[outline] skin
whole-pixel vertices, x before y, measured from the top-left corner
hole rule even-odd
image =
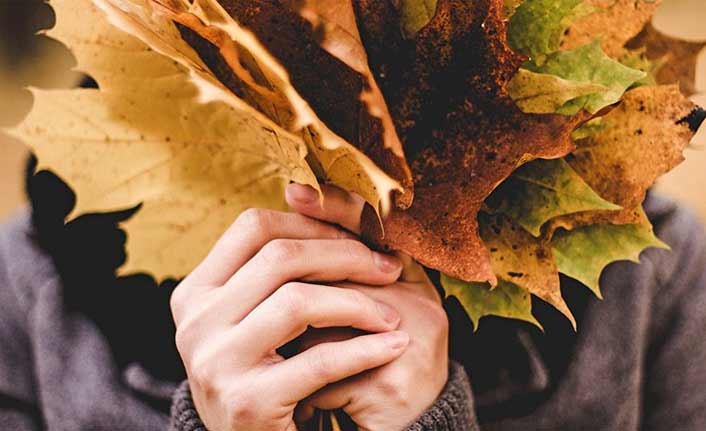
[[[427,409],[439,395],[448,377],[448,322],[435,289],[422,270],[410,260],[373,252],[356,238],[363,205],[362,199],[332,187],[324,186],[325,204],[322,208],[316,192],[307,186],[289,185],[286,198],[294,213],[257,210],[246,210],[223,235],[205,259],[176,289],[170,301],[177,329],[176,342],[187,372],[195,405],[205,425],[211,430],[296,430],[311,417],[315,409],[343,409],[362,430],[401,430]],[[303,347],[296,355],[285,359],[275,350],[298,337]]]

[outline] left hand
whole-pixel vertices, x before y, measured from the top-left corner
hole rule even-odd
[[[371,287],[349,282],[336,285],[358,290],[377,300],[393,305],[402,318],[399,329],[409,333],[410,341],[406,351],[398,358],[384,366],[327,386],[300,403],[297,410],[297,422],[302,423],[311,418],[316,409],[326,410],[343,409],[359,427],[360,431],[398,431],[403,429],[428,409],[437,399],[448,379],[448,320],[436,290],[422,268],[410,258],[404,256],[405,266],[399,281],[387,287]],[[292,209],[304,215],[341,226],[356,234],[360,233],[360,218],[364,204],[362,199],[334,187],[324,186],[325,199],[323,209],[317,199],[311,199],[315,192],[306,186],[290,185],[287,190],[287,200]],[[350,338],[353,334],[349,329],[311,331],[303,340],[304,348],[333,339]]]

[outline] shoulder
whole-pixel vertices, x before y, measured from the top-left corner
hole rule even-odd
[[[38,237],[34,229],[29,209],[18,214],[0,225],[0,298],[12,297],[18,306],[24,311],[28,311],[35,300],[36,295],[41,286],[51,281],[55,281],[58,275],[51,257],[39,244]]]
[[[664,250],[651,249],[645,252],[645,257],[653,263],[658,284],[663,287],[683,285],[691,280],[701,278],[706,272],[706,232],[702,223],[693,211],[661,196],[650,194],[645,203],[645,210],[654,227],[656,235],[672,249]]]

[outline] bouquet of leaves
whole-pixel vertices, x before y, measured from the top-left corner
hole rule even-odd
[[[34,108],[24,122],[11,131],[35,150],[41,167],[54,170],[77,191],[78,201],[73,215],[141,206],[126,224],[128,258],[122,272],[146,271],[158,277],[183,277],[198,263],[238,213],[249,207],[285,209],[283,188],[292,181],[316,187],[324,181],[361,195],[369,205],[363,216],[365,240],[379,248],[407,253],[424,266],[440,271],[447,294],[457,296],[474,322],[487,315],[520,319],[540,325],[531,313],[531,294],[553,305],[575,325],[573,316],[560,294],[559,272],[579,280],[600,296],[599,275],[610,261],[636,259],[645,247],[667,247],[656,238],[641,206],[652,183],[683,160],[682,152],[705,116],[686,97],[693,91],[696,56],[705,44],[679,41],[657,31],[649,21],[660,1],[630,0],[50,0],[58,19],[49,35],[67,45],[76,57],[77,69],[95,79],[98,89],[33,90]]]

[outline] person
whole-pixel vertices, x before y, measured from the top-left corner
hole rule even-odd
[[[4,225],[0,233],[0,428],[11,430],[294,430],[311,420],[316,410],[342,409],[361,430],[633,430],[706,430],[706,243],[701,227],[687,211],[651,195],[645,206],[658,234],[673,250],[647,250],[640,265],[624,262],[610,265],[602,276],[603,302],[570,279],[562,279],[562,290],[579,323],[577,333],[554,309],[536,300],[532,307],[544,326],[544,333],[522,322],[488,317],[475,329],[455,299],[441,297],[436,276],[403,256],[397,257],[373,251],[357,238],[363,202],[358,197],[325,185],[323,206],[312,188],[291,183],[285,192],[291,213],[252,209],[241,213],[199,266],[180,282],[151,283],[145,275],[115,278],[115,270],[126,258],[121,250],[126,237],[117,226],[136,210],[84,216],[64,225],[76,198],[52,174],[42,172],[29,176],[28,187],[33,210]],[[111,252],[97,251],[116,243]]]

